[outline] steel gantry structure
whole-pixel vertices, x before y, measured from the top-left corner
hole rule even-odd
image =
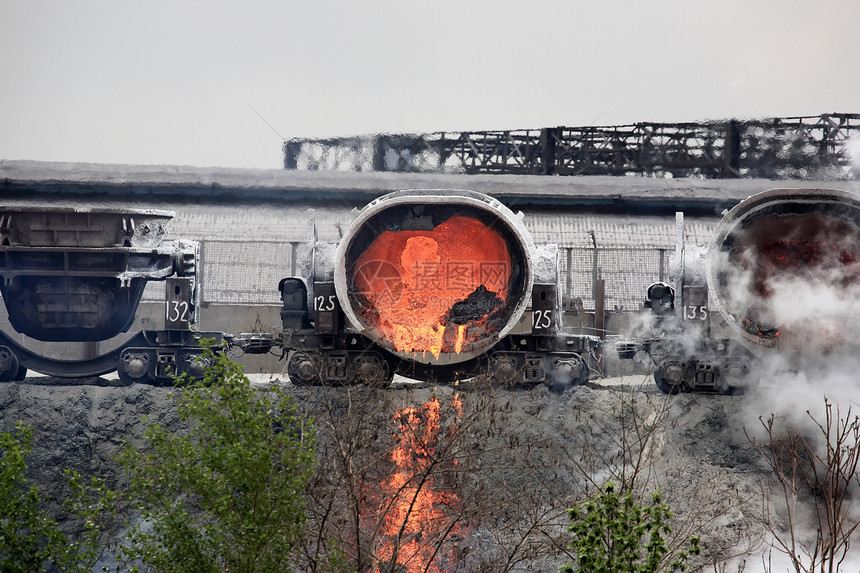
[[[860,147],[860,114],[833,113],[815,116],[680,123],[642,123],[614,126],[556,127],[493,131],[437,132],[426,134],[388,134],[322,139],[291,138],[283,143],[285,169],[435,173],[582,175],[637,175],[716,178],[751,177],[782,179],[821,177],[829,179],[860,178],[860,158],[852,159],[850,149]]]

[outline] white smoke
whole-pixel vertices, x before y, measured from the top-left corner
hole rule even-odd
[[[798,497],[792,505],[793,516],[789,520],[787,503],[774,474],[763,482],[763,492],[770,491],[769,500],[761,511],[773,520],[774,532],[785,543],[790,543],[792,529],[798,542],[809,548],[814,547],[819,527],[826,531],[826,524],[818,524],[825,498],[816,499],[818,488],[831,486],[822,463],[830,458],[837,443],[835,422],[828,428],[826,402],[831,405],[830,415],[843,427],[860,415],[860,358],[849,351],[796,362],[779,353],[763,365],[761,388],[747,396],[744,406],[744,432],[767,451],[772,439],[765,427],[773,415],[773,442],[786,449],[793,436],[800,436],[819,458],[817,473],[824,482],[815,487],[801,474],[792,475],[789,464],[782,469],[799,480]],[[765,540],[760,554],[747,557],[745,573],[770,573],[796,570],[777,540],[771,535]],[[860,491],[856,477],[847,487],[848,496],[842,508],[848,528],[860,518]],[[860,571],[860,541],[856,532],[852,537],[851,550],[839,571]],[[850,436],[840,444],[841,449],[858,447]],[[798,547],[798,559],[808,566],[811,558]],[[810,464],[801,447],[799,462],[803,465]]]
[[[860,263],[853,258],[860,251],[855,237],[836,237],[825,231],[813,238],[824,249],[841,249],[835,255],[811,257],[812,261],[822,263],[805,266],[792,259],[785,269],[767,267],[752,249],[731,255],[723,254],[713,259],[722,272],[726,309],[733,314],[737,327],[763,345],[747,344],[760,358],[757,375],[766,387],[762,390],[766,398],[762,404],[750,403],[756,410],[753,419],[770,414],[806,418],[806,411],[823,407],[824,395],[835,404],[860,404],[860,279]]]
[[[834,230],[820,229],[815,235],[778,237],[777,254],[760,253],[756,248],[747,248],[731,254],[723,253],[714,259],[720,267],[726,308],[733,316],[738,326],[754,336],[777,337],[780,350],[799,354],[800,359],[854,346],[860,347],[860,266],[857,258],[860,247],[857,236],[845,236],[843,224]]]
[[[726,563],[725,573],[733,573],[737,572],[746,573],[789,573],[797,570],[790,558],[783,552],[776,548],[777,543],[774,539],[765,543],[765,549],[761,555],[734,559]],[[853,556],[848,556],[835,571],[843,571],[847,572],[860,571],[860,558]]]
[[[833,405],[830,413],[846,422],[860,414],[860,272],[858,231],[847,231],[846,223],[836,223],[811,230],[802,224],[775,226],[782,234],[766,240],[759,236],[712,260],[718,267],[725,305],[739,329],[737,336],[763,343],[748,342],[746,346],[761,358],[755,374],[761,381],[761,387],[747,396],[744,403],[744,431],[762,445],[767,444],[770,437],[762,423],[774,416],[774,438],[780,440],[792,435],[801,435],[822,459],[827,459],[827,448],[834,445],[834,436],[826,436],[822,428],[828,415],[825,403]],[[765,540],[764,556],[747,558],[745,572],[765,572],[794,570],[789,558],[777,548],[775,539]],[[814,543],[818,525],[812,496],[804,495],[797,508],[793,526],[797,535],[806,543]],[[850,522],[860,518],[860,488],[856,479],[851,486],[852,493],[845,509]],[[778,494],[771,501],[773,512],[786,511]],[[849,558],[854,560],[846,570],[858,570],[856,549]],[[860,445],[849,440],[843,447],[854,448]],[[779,531],[778,535],[787,536],[788,531]],[[816,223],[827,221],[821,216]]]
[[[845,143],[843,149],[850,162],[849,169],[849,176],[856,178],[860,178],[860,133],[856,132],[851,134],[851,135]]]
[[[836,276],[821,276],[789,279],[773,285],[765,320],[773,324],[779,324],[784,336],[785,345],[805,351],[825,351],[855,344],[860,338],[860,285],[854,284],[847,288],[840,285]]]

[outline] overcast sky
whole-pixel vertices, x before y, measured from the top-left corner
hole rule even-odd
[[[0,159],[273,168],[281,167],[281,138],[334,136],[375,133],[510,129],[584,125],[812,115],[835,112],[860,113],[860,0],[446,0],[424,1],[291,0],[271,1],[84,1],[0,0]]]

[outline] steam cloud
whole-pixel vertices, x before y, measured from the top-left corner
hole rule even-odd
[[[854,132],[849,138],[844,145],[844,150],[850,162],[850,176],[855,177],[860,177],[860,133]]]
[[[790,258],[787,262],[769,260],[751,248],[733,256],[722,255],[722,275],[725,288],[726,303],[738,325],[748,333],[763,339],[776,337],[780,349],[788,352],[816,356],[822,353],[837,352],[860,341],[860,264],[853,253],[858,252],[855,242],[849,238],[826,234],[817,237],[813,246],[802,239],[786,238],[782,243],[792,243],[806,253],[789,252],[780,254],[778,258]]]
[[[827,444],[816,422],[825,421],[825,396],[843,420],[850,413],[852,418],[860,413],[860,352],[860,271],[858,230],[844,222],[815,216],[813,233],[810,225],[782,226],[772,239],[765,240],[761,236],[741,239],[733,250],[712,259],[717,265],[727,308],[747,339],[760,341],[761,347],[751,344],[762,359],[755,374],[764,382],[761,391],[750,395],[744,404],[746,429],[762,443],[768,442],[760,420],[775,415],[777,432],[799,433],[823,454]],[[803,538],[814,539],[816,523],[810,508],[809,521],[798,516],[797,531]],[[773,550],[770,559],[771,571],[787,570],[790,565],[785,555]],[[746,571],[767,571],[767,567],[748,562]],[[851,509],[853,516],[860,516],[860,506]],[[860,564],[853,561],[848,569],[855,571]]]

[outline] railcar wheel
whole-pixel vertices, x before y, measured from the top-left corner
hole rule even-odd
[[[759,378],[752,376],[747,376],[740,382],[726,385],[720,389],[720,392],[725,395],[742,395],[757,387],[759,383]]]
[[[389,387],[393,380],[394,374],[387,363],[381,356],[376,353],[364,353],[351,359],[351,380],[355,383],[366,385],[374,388],[383,389]]]
[[[294,352],[290,358],[287,367],[287,373],[290,380],[293,384],[300,385],[318,385],[322,383],[321,372],[321,368],[317,360],[307,353],[303,352]]]
[[[654,380],[659,389],[666,394],[673,395],[682,392],[688,392],[689,388],[684,379],[685,366],[677,360],[665,360],[658,365],[654,372]]]
[[[135,383],[147,383],[152,381],[151,371],[153,358],[150,352],[143,350],[135,350],[127,349],[122,352],[117,368],[117,373],[121,382],[126,385],[131,385]]]
[[[743,363],[733,363],[725,366],[721,369],[718,389],[721,394],[728,395],[741,395],[754,388],[758,385],[759,381],[758,375],[751,373],[751,368],[749,364]]]
[[[20,365],[18,360],[12,349],[6,346],[0,346],[0,382],[6,382],[16,380],[19,373]]]
[[[205,376],[207,371],[212,364],[211,360],[198,351],[185,351],[177,356],[177,360],[178,374],[187,374],[192,378],[196,380],[202,380]]]
[[[514,355],[502,353],[497,353],[491,356],[489,368],[486,378],[486,382],[490,387],[497,388],[514,388],[520,385],[523,381],[523,371],[524,365]]]
[[[14,378],[15,381],[24,381],[26,377],[28,372],[27,368],[23,366],[19,366],[18,370],[15,377]]]
[[[547,382],[549,389],[554,393],[560,394],[569,388],[581,385],[588,381],[589,377],[589,371],[587,366],[580,356],[575,355],[560,357],[550,357],[552,364]]]

